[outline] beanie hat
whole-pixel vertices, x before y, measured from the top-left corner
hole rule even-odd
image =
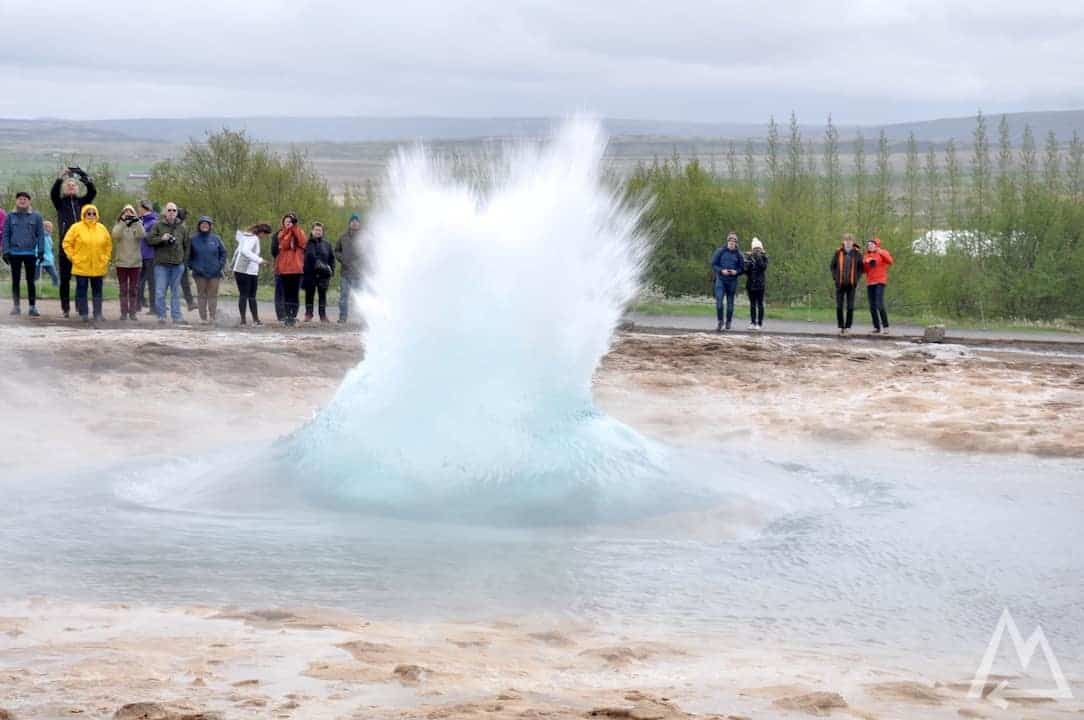
[[[759,249],[763,250],[763,244],[758,238],[754,237],[751,242],[751,249]]]
[[[350,217],[348,222],[352,222],[356,221],[360,222],[360,218],[361,219],[359,214],[355,212]]]
[[[28,192],[24,191],[20,191],[15,194],[16,199],[20,198],[21,197],[25,197],[28,199],[26,200],[31,200],[31,196]]]
[[[149,211],[153,211],[153,207],[151,201],[147,199],[140,200],[140,207],[145,210]]]

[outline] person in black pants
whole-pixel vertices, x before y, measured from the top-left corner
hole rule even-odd
[[[762,330],[764,318],[764,300],[766,288],[766,272],[769,260],[767,255],[764,251],[762,242],[754,237],[751,242],[751,252],[744,256],[745,266],[745,272],[747,279],[747,294],[750,302],[751,330]]]
[[[259,319],[257,301],[258,277],[260,266],[266,262],[260,254],[262,236],[270,235],[272,230],[269,224],[256,224],[243,231],[238,231],[236,235],[237,245],[233,268],[239,295],[238,304],[241,326],[246,325],[246,308],[251,312],[252,324],[258,326],[262,324]]]
[[[37,265],[42,261],[44,254],[44,221],[41,215],[31,208],[31,195],[24,191],[16,193],[16,207],[7,217],[0,239],[4,262],[10,265],[12,276],[12,315],[20,315],[20,295],[21,275],[25,271],[30,316],[38,316],[39,312],[36,307],[36,292],[35,277]]]
[[[60,276],[59,293],[63,317],[68,318],[70,311],[70,292],[72,273],[72,262],[63,248],[63,240],[71,226],[80,221],[83,207],[94,202],[97,194],[96,186],[84,170],[78,167],[69,167],[63,169],[53,184],[50,193],[50,198],[57,213],[58,226],[59,268]],[[79,196],[79,183],[77,177],[81,180],[86,189],[85,195]]]
[[[309,241],[306,247],[302,286],[305,292],[305,322],[313,320],[314,314],[314,294],[318,296],[318,309],[320,321],[325,323],[329,321],[326,310],[328,288],[335,269],[335,256],[332,246],[324,236],[324,226],[317,221],[311,227]]]
[[[889,325],[884,300],[885,286],[887,282],[888,267],[892,265],[894,261],[890,253],[881,246],[880,238],[875,237],[867,242],[867,248],[863,261],[866,277],[869,305],[874,334],[889,334]]]
[[[836,316],[840,335],[847,335],[852,327],[855,295],[859,280],[864,272],[863,255],[856,245],[852,234],[846,232],[842,237],[841,246],[836,250],[830,263],[830,267],[836,287]]]

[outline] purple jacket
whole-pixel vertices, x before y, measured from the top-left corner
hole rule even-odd
[[[144,237],[141,241],[141,256],[143,260],[153,260],[154,256],[154,248],[147,243],[147,238],[150,237],[151,231],[154,227],[158,219],[157,213],[151,211],[141,217],[145,233]]]
[[[5,224],[6,220],[6,213],[3,208],[0,208],[0,234],[2,234],[3,228]],[[2,241],[0,241],[0,250],[2,250]]]

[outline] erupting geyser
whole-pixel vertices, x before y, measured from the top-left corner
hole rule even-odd
[[[481,176],[465,180],[420,148],[401,153],[391,165],[384,207],[373,216],[365,249],[371,262],[361,303],[367,323],[364,361],[347,376],[330,406],[289,442],[286,461],[338,501],[396,514],[493,521],[557,523],[628,517],[663,502],[672,509],[683,493],[667,482],[667,451],[596,409],[591,398],[592,377],[623,311],[638,290],[649,242],[639,229],[642,205],[629,205],[600,175],[606,141],[597,122],[577,120],[566,123],[549,144],[516,146],[489,160]]]

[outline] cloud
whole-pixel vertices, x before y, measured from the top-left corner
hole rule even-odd
[[[684,0],[666,5],[653,0],[407,0],[349,5],[329,0],[251,2],[191,0],[165,8],[122,0],[100,0],[95,4],[59,0],[38,4],[0,0],[0,15],[19,40],[0,44],[0,69],[10,81],[0,103],[2,116],[121,117],[278,114],[311,115],[556,115],[583,108],[611,116],[685,120],[758,121],[795,110],[806,122],[818,122],[830,111],[844,123],[892,121],[946,115],[1084,106],[1084,4],[1036,0],[1024,4],[1005,0],[811,1]]]

